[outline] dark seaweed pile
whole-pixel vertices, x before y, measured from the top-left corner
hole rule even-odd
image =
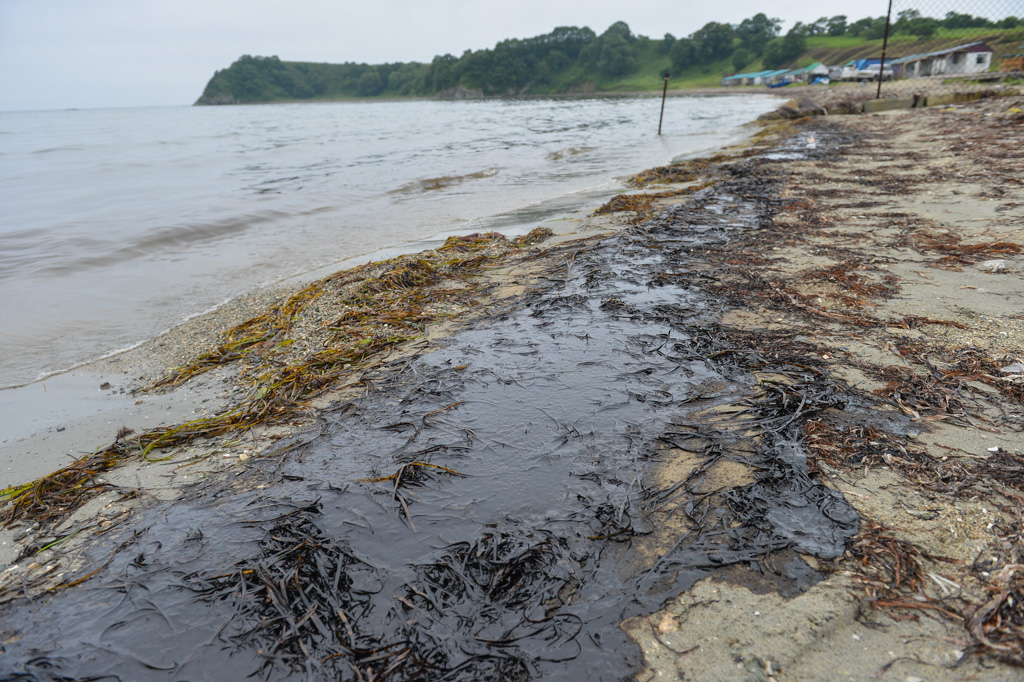
[[[76,587],[52,595],[16,598],[0,607],[1,679],[339,679],[343,680],[624,679],[639,663],[639,653],[617,626],[621,619],[656,607],[719,566],[746,565],[770,584],[806,584],[821,577],[796,558],[777,570],[773,558],[797,551],[828,559],[840,556],[859,523],[846,500],[810,477],[802,442],[806,419],[827,409],[842,409],[849,399],[794,339],[767,335],[727,336],[713,323],[724,304],[701,289],[711,275],[695,272],[695,251],[727,248],[734,233],[772,229],[774,187],[766,160],[751,157],[730,166],[731,178],[619,236],[562,249],[544,284],[444,341],[441,348],[377,371],[360,399],[323,412],[318,429],[284,458],[260,460],[244,474],[140,513],[133,527],[90,556],[107,567]],[[726,460],[749,471],[749,482],[711,485],[711,469]],[[662,472],[685,453],[693,466],[668,480]]]

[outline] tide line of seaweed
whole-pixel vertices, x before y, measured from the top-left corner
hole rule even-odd
[[[111,487],[99,475],[131,460],[162,461],[173,455],[156,457],[157,452],[205,439],[291,421],[318,395],[371,364],[394,346],[421,335],[425,325],[469,305],[477,288],[469,281],[486,267],[498,265],[524,247],[540,243],[553,232],[540,227],[511,241],[496,232],[451,237],[438,249],[345,270],[308,285],[261,314],[224,332],[219,345],[152,384],[150,392],[178,386],[212,369],[234,363],[242,364],[237,381],[247,386],[246,397],[218,414],[136,434],[123,428],[112,443],[47,476],[0,490],[0,526],[8,527],[22,520],[50,524],[67,517],[98,493]],[[314,325],[310,339],[296,333],[304,312],[325,296],[335,296],[334,307],[343,310],[333,319]],[[456,288],[440,288],[445,283]]]

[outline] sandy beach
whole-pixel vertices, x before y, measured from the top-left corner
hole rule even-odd
[[[173,571],[167,519],[219,509],[211,500],[302,500],[374,498],[410,544],[417,526],[459,513],[531,548],[523,575],[545,575],[543,588],[522,577],[508,590],[544,606],[543,660],[588,598],[619,581],[633,590],[629,608],[601,608],[593,622],[613,623],[624,642],[593,649],[640,679],[750,679],[1013,680],[1024,665],[1024,246],[1024,196],[1019,151],[1024,145],[1024,97],[1014,93],[946,106],[847,116],[801,115],[858,99],[850,88],[829,101],[791,103],[786,116],[762,122],[746,146],[637,175],[633,191],[602,206],[580,207],[517,241],[491,234],[451,239],[444,248],[343,271],[297,290],[265,291],[193,320],[142,346],[49,380],[23,401],[25,434],[0,444],[5,500],[0,510],[0,661],[5,669],[31,672],[34,660],[58,661],[91,644],[69,624],[65,642],[46,634],[70,603],[80,615],[101,588]],[[483,501],[515,491],[515,466],[468,476],[483,441],[489,457],[535,438],[553,473],[525,463],[520,496],[542,502],[544,476],[565,471],[564,516],[514,508],[486,518]],[[321,668],[303,673],[289,657],[252,656],[271,678],[327,675],[334,660],[326,624],[313,633],[308,605],[267,641],[318,652]],[[354,643],[341,646],[357,671],[407,679],[430,659],[408,636],[390,658],[358,657]],[[415,601],[437,584],[421,578],[398,598],[405,618],[441,631],[440,608]],[[49,391],[83,392],[96,393],[42,432],[31,435]],[[550,410],[550,420],[519,422],[501,394]],[[535,514],[569,543],[548,563],[533,561],[557,546]],[[567,400],[596,406],[574,417],[558,412]],[[197,556],[190,580],[217,562]],[[534,607],[501,603],[505,619]],[[234,563],[244,583],[257,564]],[[90,671],[114,670],[96,653]],[[534,669],[572,676],[580,667]],[[281,536],[281,517],[261,521]],[[240,606],[233,619],[257,618]],[[301,480],[319,485],[297,494]]]

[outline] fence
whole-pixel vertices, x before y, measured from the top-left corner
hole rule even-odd
[[[1024,0],[891,0],[881,54],[852,65],[868,73],[878,72],[877,92],[881,96],[918,95],[928,96],[990,88],[998,84],[1024,84]]]

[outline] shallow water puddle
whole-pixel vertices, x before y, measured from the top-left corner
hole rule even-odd
[[[699,209],[717,198],[706,190],[692,200],[633,230],[580,250],[551,279],[547,290],[530,294],[499,318],[482,321],[444,341],[442,348],[379,373],[362,398],[323,413],[318,436],[283,460],[264,460],[226,486],[197,490],[187,499],[145,511],[103,572],[76,588],[4,609],[5,636],[0,663],[8,679],[227,679],[252,674],[269,679],[623,679],[638,664],[638,652],[618,627],[623,618],[653,609],[718,566],[741,563],[763,571],[773,554],[793,549],[830,559],[857,529],[857,518],[844,499],[809,479],[799,436],[805,416],[843,403],[840,392],[814,369],[724,338],[710,322],[721,305],[700,291],[690,252],[697,246],[727,243],[730,231],[763,226],[763,207],[734,195],[719,196],[713,212]],[[805,584],[816,575],[799,559],[778,570]],[[110,545],[93,550],[96,563],[107,560]]]

